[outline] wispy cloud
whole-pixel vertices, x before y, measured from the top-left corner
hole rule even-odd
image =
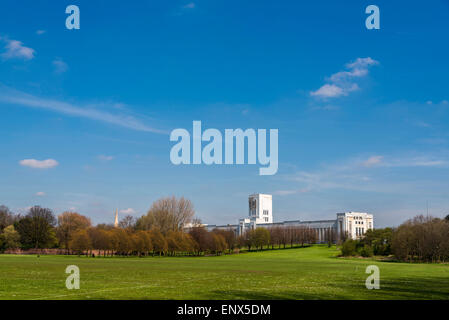
[[[346,70],[338,72],[332,75],[328,78],[326,82],[328,82],[315,91],[310,92],[311,96],[322,98],[334,98],[342,96],[347,96],[351,92],[359,90],[359,85],[354,81],[358,78],[364,77],[368,74],[368,70],[370,66],[377,65],[379,62],[369,57],[365,58],[358,58],[353,62],[346,64]]]
[[[132,215],[136,213],[136,211],[132,208],[127,208],[129,209],[124,209],[120,210],[120,213],[123,214]]]
[[[367,160],[363,162],[363,164],[365,167],[369,167],[380,164],[382,162],[383,156],[372,156],[367,159]]]
[[[278,190],[273,192],[274,195],[285,196],[297,194],[301,193],[305,193],[309,191],[309,189],[305,188],[301,188],[303,189],[284,190]]]
[[[98,158],[99,160],[104,161],[110,161],[114,159],[114,157],[112,156],[103,155],[99,155]]]
[[[19,164],[23,166],[39,169],[46,169],[53,168],[59,165],[59,164],[56,160],[52,159],[41,160],[31,159],[25,159],[20,161],[19,160]]]
[[[382,167],[440,167],[449,165],[449,159],[432,156],[428,155],[424,155],[409,157],[404,156],[402,157],[395,157],[391,156],[389,157],[377,155],[375,156],[370,156],[368,159],[360,161],[356,160],[352,163],[355,165],[359,162],[365,167],[375,167],[373,166]]]
[[[166,132],[151,127],[143,123],[134,117],[126,114],[114,114],[106,111],[95,109],[94,105],[85,106],[77,105],[62,101],[42,98],[15,90],[0,85],[0,102],[16,105],[52,111],[72,116],[85,118],[111,124],[138,131],[149,132],[161,134],[166,134]]]
[[[441,168],[445,170],[449,165],[449,159],[446,157],[426,156],[404,157],[382,156],[378,155],[368,157],[357,157],[338,163],[324,165],[317,170],[307,171],[298,171],[293,174],[285,176],[286,180],[295,181],[300,184],[298,188],[279,192],[278,195],[285,195],[298,193],[297,190],[318,191],[329,189],[351,190],[375,192],[398,192],[402,190],[410,190],[414,188],[419,188],[421,184],[411,184],[407,182],[410,175],[402,176],[400,174],[403,170],[391,171],[395,169],[407,168],[408,173],[412,168],[424,170],[434,168],[436,169]],[[398,174],[393,181],[389,178],[394,172]],[[418,179],[418,171],[414,171],[413,178]]]
[[[192,3],[189,3],[183,6],[184,9],[191,9],[195,8],[195,3],[191,2]]]
[[[389,162],[385,164],[385,166],[390,167],[445,167],[449,165],[449,161],[445,159],[441,159],[423,156],[421,157],[417,157],[409,159],[394,159]]]
[[[5,47],[4,47],[6,51],[1,54],[2,58],[6,60],[13,59],[17,59],[30,60],[34,58],[35,54],[35,50],[29,47],[24,46],[22,42],[17,40],[12,40],[5,38],[0,38],[0,40],[3,40],[5,44]]]
[[[196,8],[196,4],[193,2],[191,2],[184,5],[182,5],[176,8],[176,11],[172,14],[175,16],[181,16],[185,14],[190,11],[191,11]]]
[[[46,30],[45,30],[39,29],[41,30],[37,30],[36,33],[38,35],[42,35],[46,33]]]
[[[44,192],[37,192],[35,195],[39,197],[47,196],[46,195],[46,193]]]
[[[58,74],[60,74],[64,73],[68,70],[68,66],[66,62],[59,58],[56,58],[52,63],[54,68],[54,72]]]
[[[362,166],[367,167],[375,167],[373,166],[382,167],[437,167],[449,166],[449,160],[430,156],[401,157],[396,158],[392,157],[376,156],[371,156],[366,160],[362,162]]]

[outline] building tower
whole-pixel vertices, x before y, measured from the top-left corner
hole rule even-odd
[[[115,216],[115,218],[114,227],[118,227],[118,223],[119,225],[118,220],[118,209],[116,209]]]
[[[266,194],[253,194],[248,197],[249,207],[249,211],[248,218],[244,218],[239,220],[239,224],[237,227],[237,234],[242,235],[248,230],[257,228],[257,225],[262,225],[267,226],[273,223],[272,202],[272,195]]]
[[[262,224],[273,223],[272,204],[272,195],[264,194],[254,194],[249,196],[249,218],[253,220],[258,224]]]

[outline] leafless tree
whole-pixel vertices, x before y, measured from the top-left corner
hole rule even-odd
[[[158,200],[153,203],[152,206],[146,215],[140,218],[137,224],[139,229],[149,230],[153,228],[158,228],[163,234],[167,234],[170,231],[180,231],[184,226],[192,221],[195,212],[191,201],[182,197],[178,199],[173,196],[172,197],[164,198]]]

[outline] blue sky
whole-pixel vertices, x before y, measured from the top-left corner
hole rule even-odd
[[[197,214],[206,223],[232,223],[247,214],[247,195],[257,192],[273,194],[275,220],[300,219],[332,219],[340,211],[365,211],[375,214],[377,227],[395,225],[417,214],[425,213],[428,202],[431,215],[442,216],[449,213],[449,1],[345,1],[344,5],[335,1],[155,1],[135,1],[131,4],[123,1],[20,1],[5,0],[0,3],[0,168],[1,172],[0,201],[19,213],[36,204],[52,208],[56,214],[69,209],[88,215],[95,222],[113,222],[113,208],[138,216],[145,213],[155,199],[169,195],[186,196],[194,202]],[[204,128],[254,128],[279,129],[279,170],[275,176],[258,176],[258,165],[228,166],[174,166],[170,161],[169,132],[177,127],[191,130],[193,120],[201,120]],[[365,29],[365,7],[370,4],[378,5],[381,12],[381,30]],[[67,30],[65,7],[72,4],[78,5],[81,12],[81,30]]]

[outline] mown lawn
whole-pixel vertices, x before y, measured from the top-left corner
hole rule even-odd
[[[324,246],[313,247],[248,253],[215,257],[198,257],[96,258],[69,256],[32,256],[0,255],[0,299],[449,299],[449,264],[413,264],[386,262],[380,262],[373,259],[337,258],[338,250]],[[380,268],[381,290],[367,290],[365,286],[366,275],[365,268],[373,263]],[[65,286],[66,275],[65,268],[69,265],[76,265],[80,268],[81,278],[81,288],[77,290],[67,290]]]

